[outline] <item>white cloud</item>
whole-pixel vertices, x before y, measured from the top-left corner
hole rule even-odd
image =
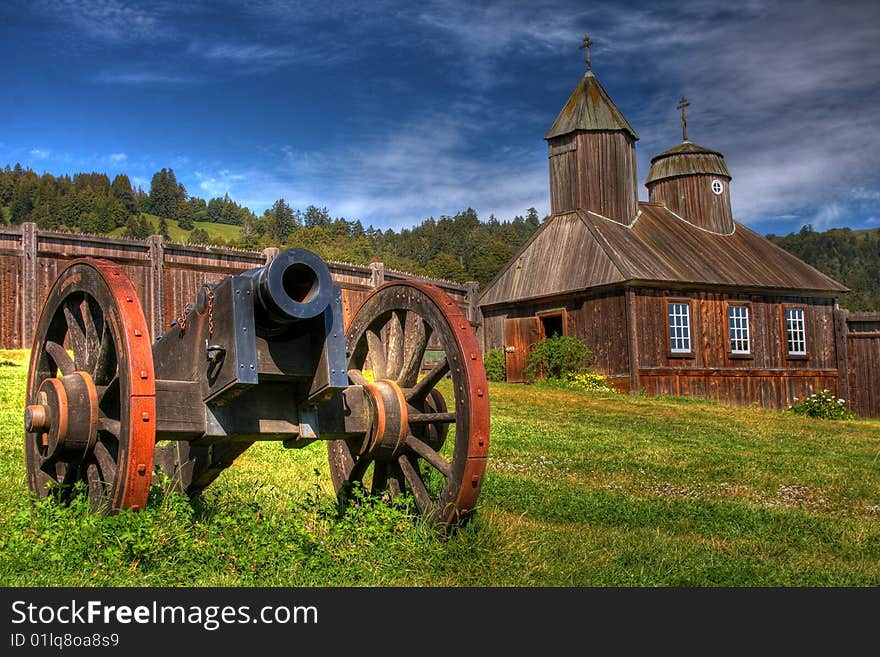
[[[130,85],[134,86],[145,85],[188,84],[199,82],[198,79],[192,76],[169,73],[154,72],[148,71],[122,72],[106,71],[99,74],[94,80],[100,83],[109,84]]]
[[[196,171],[195,174],[199,189],[209,198],[222,197],[227,194],[241,203],[238,192],[238,184],[247,179],[246,174],[237,173],[233,173],[226,169],[221,170],[213,173],[206,173],[202,171]]]
[[[47,15],[57,19],[94,39],[115,42],[148,41],[172,37],[173,27],[164,16],[170,8],[164,3],[156,2],[147,5],[117,0],[42,0],[35,6]]]
[[[834,202],[821,206],[818,210],[806,223],[810,223],[815,231],[823,231],[835,226],[842,225],[841,221],[845,216],[844,208],[839,204]]]
[[[36,148],[34,148],[29,151],[29,154],[36,159],[45,159],[49,157],[50,153],[48,150],[44,150]]]
[[[108,156],[108,159],[112,162],[116,164],[120,164],[125,162],[128,158],[127,154],[123,152],[116,152],[118,153],[113,153]]]

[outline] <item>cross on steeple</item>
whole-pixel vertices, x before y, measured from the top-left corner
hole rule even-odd
[[[682,130],[683,140],[684,142],[688,141],[687,130],[687,121],[685,108],[691,105],[686,98],[687,97],[682,96],[678,103],[677,107],[681,112]]]
[[[578,48],[585,50],[585,56],[586,70],[589,72],[591,69],[591,62],[590,47],[592,42],[589,36],[585,35],[582,43]]]

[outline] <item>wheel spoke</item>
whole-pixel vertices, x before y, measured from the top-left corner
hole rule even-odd
[[[412,462],[407,454],[403,454],[398,459],[398,463],[403,473],[405,478],[411,489],[415,498],[417,506],[423,514],[427,514],[433,507],[430,496],[415,466]]]
[[[119,386],[120,382],[117,374],[106,386],[97,386],[98,396],[98,408],[104,410],[108,404],[112,404],[111,408],[115,408],[118,404],[119,400]]]
[[[100,417],[98,421],[98,430],[102,430],[107,432],[118,438],[120,436],[121,426],[121,422],[113,419],[106,417]]]
[[[367,457],[362,457],[356,460],[348,476],[348,480],[352,482],[357,481],[361,481],[369,465],[373,461]]]
[[[371,493],[374,495],[387,488],[388,484],[388,466],[387,462],[381,461],[377,461],[374,468],[373,479],[371,489]]]
[[[72,299],[67,299],[63,305],[63,309],[68,329],[68,337],[71,348],[74,354],[74,360],[78,369],[85,369],[85,362],[87,359],[89,346],[85,333],[85,323],[82,314],[80,304]]]
[[[384,348],[380,336],[372,330],[368,329],[366,332],[366,337],[368,345],[370,359],[374,376],[374,380],[385,378],[387,369]]]
[[[101,337],[98,333],[98,326],[104,329],[104,325],[103,318],[100,317],[96,323],[93,313],[93,308],[90,301],[87,297],[80,305],[81,313],[83,320],[86,350],[82,363],[79,363],[81,369],[90,373],[94,372],[96,362],[101,343]]]
[[[349,369],[348,372],[349,377],[352,382],[357,385],[365,385],[368,383],[361,370],[353,369]]]
[[[44,346],[46,351],[55,363],[56,367],[61,371],[62,375],[72,374],[76,369],[75,364],[65,349],[60,344],[51,341],[47,341]]]
[[[117,463],[105,444],[99,440],[95,443],[94,454],[102,475],[105,481],[111,481],[115,480],[117,472]]]
[[[410,424],[454,423],[456,420],[456,414],[453,412],[445,412],[443,413],[409,413],[407,419]]]
[[[93,379],[96,385],[102,385],[108,383],[116,373],[117,365],[117,360],[111,332],[108,325],[104,324],[100,342],[95,360],[93,372]]]
[[[448,360],[445,357],[410,390],[405,395],[406,400],[411,403],[423,400],[427,395],[437,384],[449,370]]]
[[[401,320],[401,311],[394,310],[391,315],[387,336],[387,353],[385,377],[389,379],[397,379],[403,366],[404,348],[404,335],[403,326]]]
[[[388,480],[388,485],[389,495],[392,500],[402,493],[404,489],[404,475],[400,467],[397,463],[392,463],[389,468],[391,477]]]
[[[104,494],[104,487],[100,472],[97,464],[93,462],[86,467],[86,480],[88,488],[88,493],[92,506],[92,510],[96,511],[100,505]]]
[[[422,318],[411,311],[407,316],[405,329],[403,366],[396,380],[401,387],[408,388],[414,386],[417,381],[424,354],[432,331],[430,326],[425,324]]]
[[[427,444],[415,436],[411,434],[406,436],[406,445],[444,475],[448,478],[451,472],[451,465],[443,457]]]

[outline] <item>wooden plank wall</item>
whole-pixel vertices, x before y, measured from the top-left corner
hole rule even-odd
[[[624,131],[591,131],[561,136],[552,140],[548,146],[551,207],[551,212],[555,214],[580,209],[593,211],[619,222],[628,223],[636,216],[638,196],[634,142],[629,134]]]
[[[268,249],[264,252],[164,243],[160,236],[153,236],[147,240],[130,240],[78,234],[37,231],[35,224],[27,223],[20,226],[0,226],[0,349],[30,348],[38,314],[59,272],[73,259],[85,256],[107,258],[120,264],[131,279],[139,297],[153,337],[165,331],[172,320],[183,314],[187,303],[194,302],[201,286],[206,282],[216,282],[225,276],[263,265],[278,249]],[[402,272],[385,270],[381,262],[368,266],[328,262],[332,278],[342,288],[344,319],[348,322],[369,292],[386,281],[413,279],[439,286],[467,313],[472,322],[477,323],[476,287],[417,277]]]
[[[21,233],[0,232],[0,347],[7,348],[19,348],[23,346],[23,324],[22,320],[24,300],[23,295],[23,278],[25,253],[22,245],[23,237]]]
[[[638,375],[640,386],[649,395],[663,394],[709,397],[725,403],[743,405],[755,403],[772,408],[784,408],[814,391],[828,389],[837,394],[838,372],[835,338],[833,299],[710,292],[639,289],[633,295],[639,323],[637,335],[639,359]],[[668,350],[666,305],[669,299],[691,299],[691,337],[694,353],[689,357],[671,355]],[[746,358],[729,355],[726,330],[728,301],[749,303],[751,356]],[[789,304],[804,306],[809,354],[806,359],[787,357],[782,309]]]
[[[573,295],[520,303],[515,305],[483,310],[482,328],[484,349],[505,348],[504,319],[534,316],[538,313],[544,313],[564,309],[566,319],[565,334],[575,336],[584,340],[594,354],[593,368],[611,375],[629,376],[628,354],[626,339],[626,310],[622,292],[618,290],[584,295]],[[628,390],[630,385],[628,379],[619,383]]]
[[[661,203],[691,223],[717,233],[728,234],[733,231],[734,225],[730,203],[728,179],[720,176],[705,174],[694,174],[686,176],[666,179],[654,183],[650,189],[650,202]],[[714,194],[710,188],[714,179],[723,180],[723,192],[719,195]]]
[[[850,406],[860,417],[880,417],[880,313],[851,313],[846,317],[848,329],[847,341]]]
[[[753,370],[792,369],[819,370],[837,369],[836,361],[833,299],[749,294],[731,294],[722,292],[661,290],[641,288],[635,290],[635,302],[640,320],[638,335],[641,368],[694,368],[698,369],[747,368]],[[668,352],[667,333],[667,300],[687,298],[691,300],[692,342],[695,348],[693,358],[672,357]],[[745,302],[749,304],[751,348],[753,356],[746,359],[730,357],[726,340],[727,302]],[[788,358],[785,346],[785,336],[782,313],[784,304],[804,305],[809,356],[807,360]]]

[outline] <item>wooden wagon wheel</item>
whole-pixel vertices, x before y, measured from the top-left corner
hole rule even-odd
[[[359,309],[346,334],[351,382],[365,387],[373,418],[371,432],[361,441],[332,441],[328,443],[331,477],[338,493],[355,482],[368,483],[372,494],[386,493],[392,497],[405,491],[411,493],[420,511],[436,526],[445,529],[467,517],[474,509],[482,483],[489,441],[489,405],[485,373],[475,337],[466,316],[449,296],[435,286],[406,281],[390,283],[372,292]],[[454,399],[452,412],[436,386],[447,374],[451,376]],[[429,346],[437,346],[437,361],[422,378],[420,374]],[[372,369],[372,382],[365,377],[364,369]]]
[[[48,296],[35,332],[28,378],[25,417],[25,454],[30,489],[42,498],[54,492],[63,501],[69,501],[75,482],[85,482],[93,511],[115,512],[126,507],[135,510],[145,507],[151,481],[155,435],[155,387],[151,344],[144,315],[132,284],[119,266],[106,260],[88,258],[74,261],[60,274]]]

